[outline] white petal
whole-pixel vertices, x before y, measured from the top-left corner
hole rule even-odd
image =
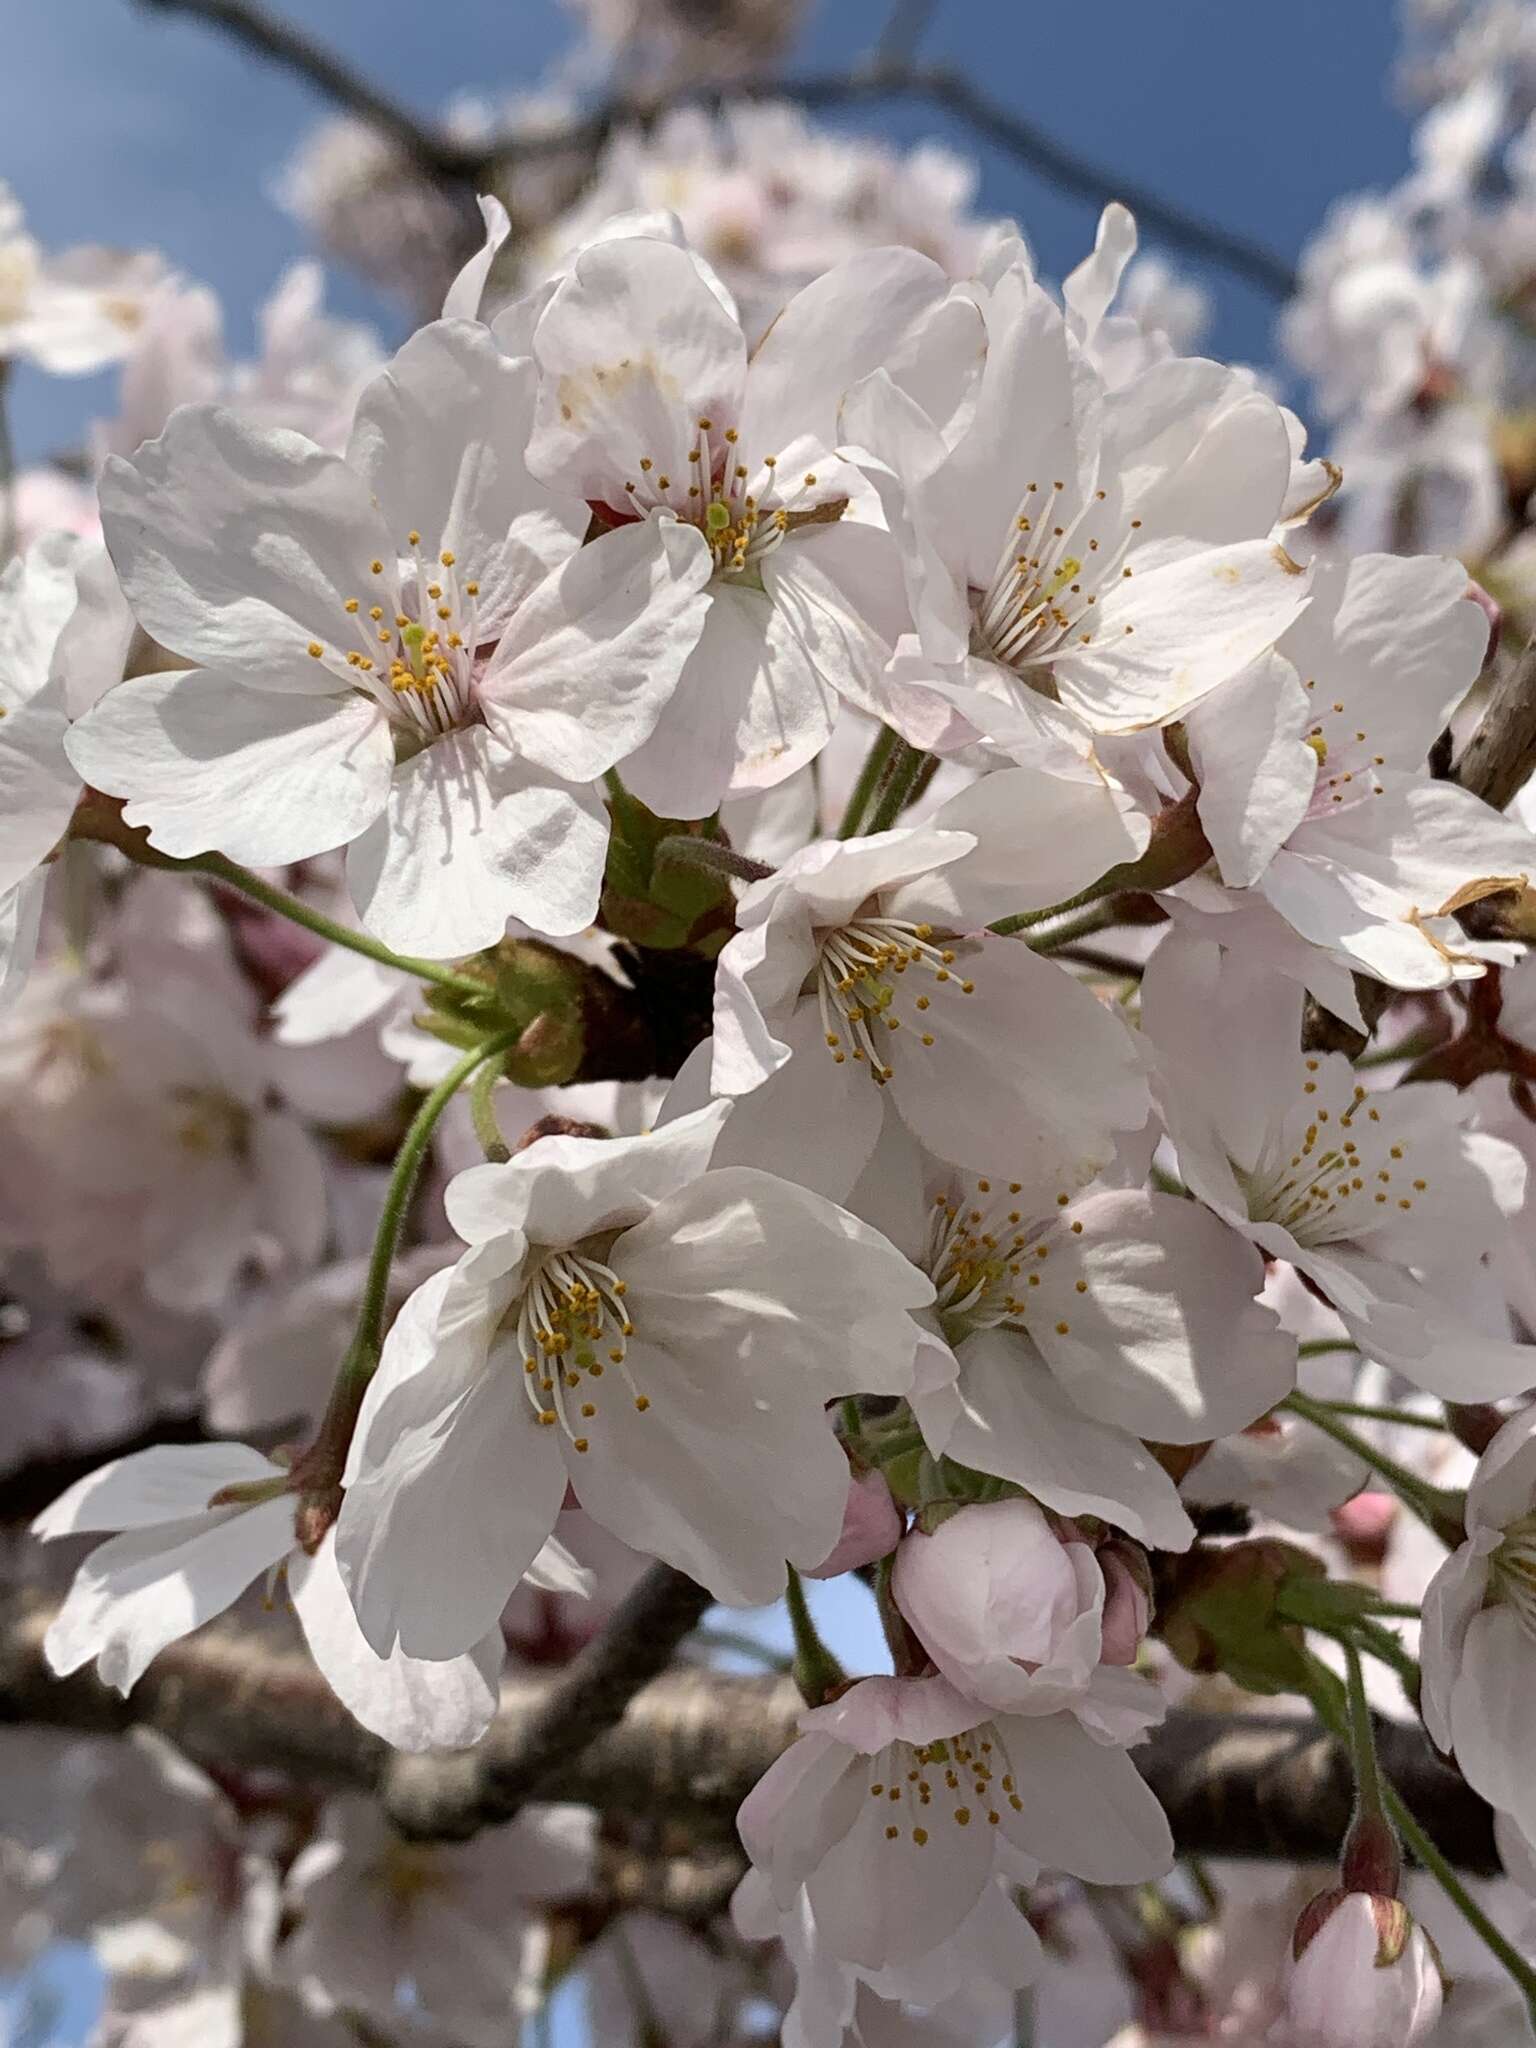
[[[469,1652],[494,1629],[506,1601],[554,1528],[566,1484],[551,1431],[540,1427],[525,1394],[520,1362],[508,1355],[479,1379],[439,1425],[401,1431],[378,1464],[365,1465],[346,1493],[336,1535],[337,1557],[365,1637],[381,1656],[398,1648],[413,1656],[443,1661]]]
[[[1043,1866],[1071,1873],[1091,1883],[1124,1884],[1160,1877],[1171,1868],[1174,1850],[1166,1816],[1124,1750],[1095,1743],[1068,1713],[1039,1718],[1007,1717],[996,1723],[1024,1806],[1016,1824],[1030,1854]]]
[[[66,749],[79,773],[96,787],[127,797],[126,822],[148,826],[154,846],[182,858],[213,850],[257,866],[281,866],[341,846],[364,830],[387,801],[394,755],[386,720],[370,699],[275,693],[247,688],[231,674],[201,670],[140,677],[112,692],[69,731]]]
[[[740,417],[747,348],[739,324],[708,287],[689,251],[646,237],[603,242],[584,250],[553,295],[534,332],[533,349],[543,373],[528,457],[532,470],[585,499],[608,502],[623,513],[623,486],[646,462],[656,474],[685,480],[701,417],[718,421],[722,430]]]
[[[334,1532],[329,1532],[312,1558],[299,1551],[290,1558],[287,1575],[290,1593],[312,1655],[328,1684],[360,1724],[399,1749],[466,1748],[481,1739],[496,1711],[505,1650],[499,1628],[489,1633],[465,1656],[429,1663],[409,1657],[397,1647],[388,1658],[379,1658],[365,1641],[336,1564]]]
[[[1126,1192],[1092,1195],[1063,1212],[1063,1224],[1083,1224],[1051,1231],[1047,1259],[1036,1262],[1026,1294],[1029,1331],[1051,1368],[1085,1414],[1161,1443],[1191,1443],[1228,1435],[1253,1423],[1293,1389],[1296,1345],[1270,1310],[1254,1300],[1264,1278],[1258,1251],[1199,1204],[1159,1193]]]
[[[259,1575],[286,1555],[293,1543],[293,1498],[282,1496],[253,1507],[231,1507],[120,1535],[99,1546],[80,1567],[67,1597],[48,1628],[44,1647],[51,1669],[64,1677],[95,1657],[101,1680],[126,1694],[161,1650],[223,1611]]]
[[[569,936],[587,928],[597,913],[609,832],[607,813],[591,790],[561,785],[508,752],[483,726],[442,736],[395,770],[384,810],[349,851],[347,879],[363,924],[397,953],[450,959],[496,945],[513,917],[550,936]]]
[[[212,1495],[228,1485],[277,1478],[282,1471],[256,1450],[239,1443],[212,1443],[204,1445],[159,1446],[107,1463],[74,1484],[35,1519],[31,1532],[45,1541],[67,1535],[146,1528],[203,1514]]]
[[[362,594],[372,559],[383,557],[392,567],[397,552],[361,478],[339,457],[286,430],[261,429],[218,407],[195,405],[176,410],[161,437],[140,447],[132,462],[110,459],[99,485],[106,543],[137,618],[161,645],[194,662],[247,669],[262,688],[308,691],[335,679],[306,653],[307,643],[356,645],[345,602]]]
[[[1186,721],[1191,761],[1199,788],[1198,813],[1225,883],[1232,888],[1249,887],[1306,813],[1318,773],[1318,756],[1302,737],[1308,726],[1310,701],[1299,676],[1286,659],[1270,653],[1191,710]]]
[[[515,614],[478,687],[479,700],[487,722],[504,744],[574,783],[596,779],[649,738],[706,623],[711,559],[701,533],[668,517],[655,517],[604,535],[580,550],[539,585]]]
[[[400,556],[411,552],[406,535],[420,532],[422,559],[431,564],[443,549],[454,555],[455,578],[479,583],[475,609],[483,643],[495,639],[509,615],[539,581],[578,548],[591,516],[581,500],[555,496],[527,472],[522,453],[532,423],[536,370],[530,360],[513,361],[500,352],[485,327],[447,319],[419,329],[361,395],[346,460],[366,479]]]
[[[957,1387],[914,1397],[916,1416],[931,1446],[979,1470],[1016,1482],[1063,1514],[1096,1514],[1156,1547],[1183,1551],[1193,1539],[1193,1530],[1170,1479],[1142,1443],[1128,1433],[1089,1419],[1067,1398],[1033,1348],[1022,1337],[1000,1330],[970,1336],[957,1350],[960,1373]]]

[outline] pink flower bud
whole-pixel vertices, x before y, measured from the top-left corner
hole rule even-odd
[[[1145,1578],[1146,1562],[1128,1546],[1112,1540],[1097,1553],[1105,1584],[1105,1602],[1101,1622],[1101,1661],[1108,1665],[1131,1666],[1135,1661],[1151,1618],[1151,1597]]]
[[[1434,2027],[1442,2010],[1443,1988],[1434,1949],[1398,1898],[1338,1890],[1319,1895],[1305,1908],[1297,1924],[1294,1961],[1287,1990],[1288,2012],[1297,2048],[1414,2048]]]
[[[882,1473],[872,1470],[859,1474],[851,1471],[842,1532],[835,1546],[821,1564],[802,1575],[825,1580],[885,1557],[896,1548],[902,1537],[903,1521]]]
[[[1352,1559],[1362,1562],[1379,1561],[1384,1554],[1389,1534],[1399,1514],[1399,1503],[1394,1495],[1366,1490],[1332,1511],[1331,1520],[1336,1533]]]
[[[895,1601],[940,1671],[960,1690],[1003,1711],[1050,1711],[1085,1691],[1100,1660],[1105,1578],[1091,1548],[1068,1523],[1060,1532],[1034,1501],[1016,1498],[960,1508],[931,1534],[911,1533],[898,1549],[892,1583]]]

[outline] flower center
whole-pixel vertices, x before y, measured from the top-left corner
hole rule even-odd
[[[976,650],[1021,674],[1077,646],[1090,646],[1096,637],[1096,608],[1108,583],[1133,575],[1123,558],[1142,522],[1133,518],[1124,534],[1105,541],[1092,529],[1108,494],[1098,488],[1075,516],[1059,515],[1059,502],[1067,487],[1062,479],[1045,488],[1031,481],[988,590],[972,593]]]
[[[1252,1219],[1277,1222],[1307,1248],[1358,1238],[1412,1210],[1430,1184],[1411,1159],[1410,1130],[1368,1097],[1365,1088],[1353,1082],[1348,1064],[1307,1057],[1302,1101],[1291,1110],[1270,1148],[1271,1158],[1244,1180]]]
[[[627,1361],[628,1340],[636,1331],[625,1304],[626,1286],[600,1258],[589,1252],[567,1250],[547,1252],[534,1270],[517,1309],[516,1328],[530,1404],[539,1425],[562,1428],[577,1453],[589,1450],[588,1425],[598,1416],[597,1384],[612,1367],[624,1381],[639,1413],[651,1407],[650,1397],[638,1391]]]
[[[936,1288],[936,1309],[945,1339],[954,1347],[970,1334],[1006,1323],[1026,1328],[1031,1309],[1031,1291],[1040,1289],[1052,1239],[1064,1225],[1064,1217],[1030,1222],[1012,1200],[1022,1192],[1022,1183],[1008,1182],[1005,1196],[994,1196],[992,1183],[984,1178],[975,1183],[975,1200],[966,1201],[954,1192],[938,1194],[930,1210],[926,1245],[920,1263]],[[1058,1210],[1066,1210],[1071,1198],[1065,1190],[1055,1197]],[[1074,1235],[1082,1235],[1083,1224],[1075,1218],[1068,1227]],[[1058,1323],[1059,1334],[1068,1334],[1069,1325]],[[1087,1292],[1086,1282],[1078,1281],[1076,1291]]]
[[[1332,814],[1336,809],[1383,793],[1378,771],[1385,765],[1385,755],[1366,753],[1370,743],[1367,733],[1348,714],[1345,697],[1341,694],[1326,704],[1313,703],[1314,721],[1303,736],[1319,762],[1317,778],[1305,818],[1309,822]],[[1309,693],[1316,690],[1316,678],[1304,678],[1304,686]]]
[[[364,608],[360,597],[346,598],[335,645],[312,639],[306,652],[379,703],[403,738],[418,745],[477,722],[478,710],[474,687],[479,583],[460,578],[455,553],[444,548],[434,564],[422,561],[420,534],[413,530],[406,538],[406,552],[393,568],[377,558],[370,565],[376,600]]]
[[[248,1146],[252,1118],[245,1106],[215,1089],[181,1086],[171,1089],[176,1143],[199,1158],[244,1154]]]
[[[912,1036],[925,1048],[935,1047],[938,1037],[930,994],[902,981],[910,968],[919,968],[921,979],[942,987],[947,994],[969,995],[975,991],[974,981],[953,976],[954,948],[934,943],[932,926],[875,916],[857,919],[826,934],[821,941],[814,977],[826,1043],[839,1065],[849,1058],[866,1066],[880,1086],[892,1079],[891,1038],[905,1023],[914,1027]]]
[[[993,1759],[999,1751],[990,1722],[959,1736],[918,1746],[902,1742],[891,1744],[870,1761],[869,1797],[888,1809],[882,1835],[888,1843],[907,1841],[919,1848],[927,1846],[932,1828],[945,1821],[960,1828],[1000,1825],[1002,1800],[1018,1813],[1023,1807],[1011,1774],[996,1778]]]
[[[675,477],[658,467],[650,456],[641,456],[637,475],[625,480],[619,514],[643,518],[664,509],[700,529],[709,547],[717,577],[751,579],[761,562],[781,545],[787,535],[801,526],[836,522],[846,508],[847,497],[833,497],[814,471],[806,471],[795,485],[786,485],[778,475],[778,456],[764,456],[756,466],[741,459],[737,428],[720,428],[710,418],[699,418],[687,459],[687,475]]]

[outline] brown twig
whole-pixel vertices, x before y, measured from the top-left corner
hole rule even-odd
[[[1454,768],[1453,779],[1494,807],[1502,811],[1524,785],[1536,764],[1536,636],[1517,659],[1494,684],[1481,720]]]
[[[349,1719],[307,1658],[227,1628],[208,1629],[162,1653],[126,1701],[84,1672],[61,1682],[47,1672],[40,1645],[52,1608],[18,1603],[0,1619],[0,1721],[40,1723],[107,1735],[138,1724],[157,1728],[196,1761],[225,1770],[279,1769],[323,1791],[374,1793],[422,1839],[461,1837],[481,1775],[481,1758],[525,1759],[547,1735],[554,1713],[571,1711],[580,1658],[555,1682],[515,1677],[503,1686],[501,1712],[481,1751],[401,1757]],[[537,1788],[543,1798],[577,1800],[609,1813],[690,1817],[699,1835],[724,1834],[740,1801],[793,1738],[802,1702],[790,1681],[675,1667],[630,1690],[616,1711],[608,1694],[596,1739],[565,1742]],[[1349,1759],[1309,1718],[1176,1711],[1135,1755],[1185,1854],[1311,1860],[1335,1856],[1352,1809]],[[1379,1730],[1383,1768],[1449,1858],[1469,1873],[1496,1872],[1490,1810],[1433,1752],[1419,1730],[1394,1724]]]

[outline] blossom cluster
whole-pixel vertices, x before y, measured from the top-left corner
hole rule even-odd
[[[716,150],[770,148],[787,112],[677,118],[664,145],[700,158],[705,225],[655,209],[639,141],[617,137],[589,196],[502,290],[511,220],[498,198],[439,309],[393,353],[322,313],[317,272],[282,281],[252,364],[225,358],[216,302],[148,257],[48,256],[0,219],[0,350],[63,373],[123,364],[118,416],[96,431],[94,486],[16,493],[20,546],[0,573],[0,1374],[10,1419],[0,1470],[70,1466],[6,1572],[56,1583],[45,1659],[131,1695],[227,1609],[306,1694],[396,1752],[479,1751],[512,1673],[570,1659],[651,1560],[733,1609],[790,1602],[804,1712],[738,1812],[744,1874],[698,1930],[626,1903],[592,1929],[599,1823],[586,1806],[538,1804],[465,1842],[408,1843],[359,1795],[300,1812],[254,1772],[209,1777],[157,1735],[122,1746],[26,1730],[0,1808],[0,1963],[20,1971],[59,1937],[93,1941],[119,2043],[337,2042],[366,2026],[496,2048],[578,1955],[601,2040],[744,2039],[766,2000],[788,2048],[989,2048],[1059,1992],[1074,1945],[1107,1936],[1132,1988],[1096,2041],[1462,2042],[1512,2009],[1471,1965],[1453,1996],[1392,1855],[1363,1707],[1362,1651],[1419,1676],[1388,1621],[1420,1607],[1423,1723],[1496,1815],[1510,1878],[1536,1892],[1536,1805],[1522,1739],[1536,1653],[1536,1276],[1529,1221],[1536,969],[1527,959],[1536,832],[1445,771],[1512,662],[1498,607],[1458,558],[1486,545],[1454,520],[1419,554],[1371,501],[1386,443],[1426,424],[1421,315],[1383,323],[1322,244],[1290,320],[1361,463],[1309,454],[1303,424],[1250,373],[1185,352],[1187,304],[1145,269],[1123,206],[1055,293],[1014,232],[957,223],[970,194],[949,190],[933,235],[823,221],[734,277]],[[1173,1940],[1175,1839],[1136,1753],[1194,1681],[1303,1697],[1355,1737],[1361,1801],[1335,1885],[1232,1886],[1219,1954]],[[819,1637],[804,1581],[870,1580],[891,1669],[848,1676]]]

